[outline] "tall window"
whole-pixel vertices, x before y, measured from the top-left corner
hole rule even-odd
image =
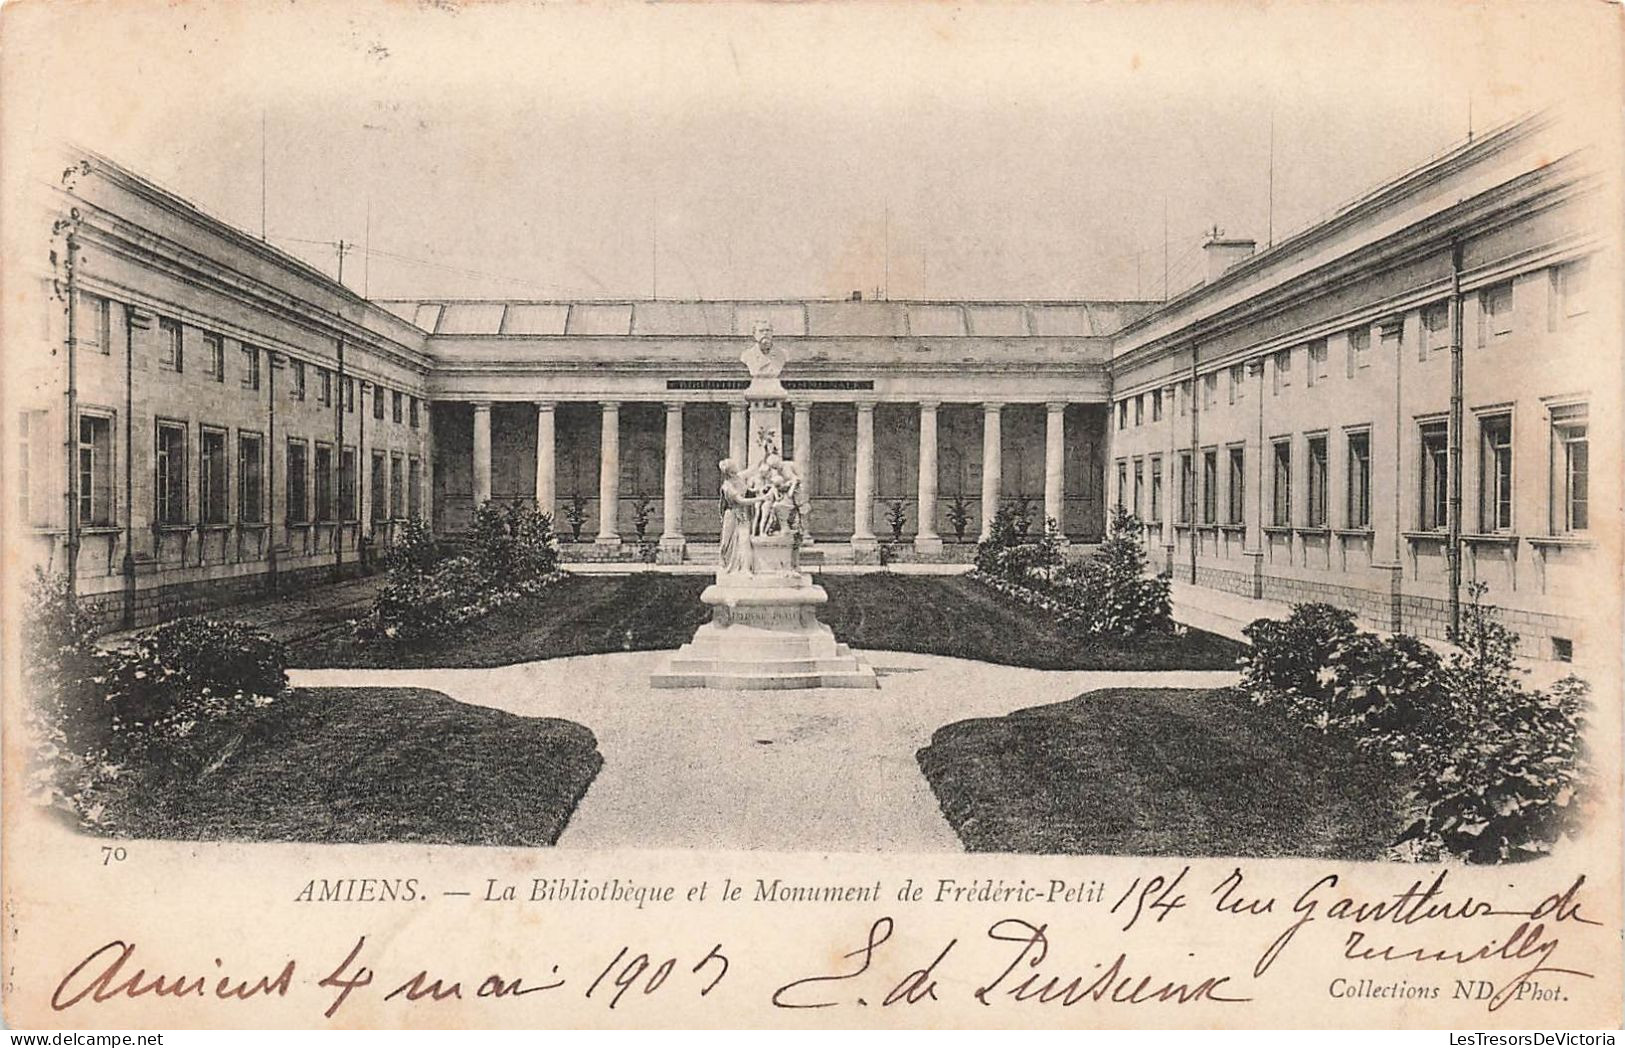
[[[186,524],[187,431],[183,424],[158,422],[156,432],[155,477],[157,522],[164,525]]]
[[[1328,522],[1328,439],[1324,434],[1307,438],[1308,495],[1307,516],[1307,526],[1311,528],[1325,528]]]
[[[1555,408],[1552,414],[1552,519],[1552,530],[1557,533],[1574,533],[1589,530],[1588,497],[1588,415],[1586,405]]]
[[[303,362],[295,360],[290,360],[289,365],[291,378],[289,386],[289,394],[291,399],[298,401],[304,400],[306,396],[306,369]]]
[[[1238,525],[1244,522],[1245,477],[1245,448],[1239,445],[1228,448],[1228,455],[1227,524]]]
[[[1228,371],[1228,397],[1231,404],[1237,403],[1243,400],[1245,396],[1246,363],[1238,363],[1230,367]]]
[[[1290,438],[1276,441],[1272,446],[1273,476],[1273,505],[1272,524],[1278,527],[1286,527],[1291,525],[1292,517],[1292,453]]]
[[[220,335],[209,333],[202,335],[204,359],[204,371],[205,375],[217,382],[222,382],[224,375],[224,340]]]
[[[321,405],[328,406],[332,405],[332,373],[325,368],[318,368],[318,401]]]
[[[228,487],[228,473],[226,453],[226,433],[222,430],[203,428],[200,432],[200,508],[203,524],[224,524],[229,520]]]
[[[247,345],[241,345],[244,372],[241,381],[243,387],[252,390],[259,390],[261,382],[261,356],[258,348]]]
[[[1508,531],[1512,529],[1512,431],[1510,414],[1481,417],[1480,422],[1481,444],[1480,471],[1480,529],[1486,533]]]
[[[1420,428],[1421,460],[1421,487],[1420,526],[1422,530],[1442,530],[1448,527],[1449,465],[1448,422],[1440,421],[1422,424]]]
[[[92,294],[80,293],[81,310],[76,325],[76,338],[81,348],[97,351],[103,355],[111,355],[111,309],[109,300]]]
[[[104,416],[81,415],[78,454],[78,483],[79,515],[81,524],[92,527],[109,526],[114,523],[113,499],[112,420]]]
[[[264,475],[263,440],[259,434],[238,433],[238,465],[239,521],[246,523],[264,523]]]
[[[1481,308],[1480,323],[1481,345],[1508,335],[1513,331],[1513,285],[1510,280],[1480,291],[1480,304]]]
[[[333,454],[331,445],[320,442],[315,445],[314,460],[315,517],[317,521],[328,522],[334,520],[333,486]]]
[[[1371,480],[1370,435],[1368,431],[1358,431],[1347,434],[1348,480],[1346,496],[1346,526],[1351,529],[1366,529],[1370,527],[1370,488]]]
[[[159,318],[160,340],[160,357],[159,362],[161,367],[179,372],[183,370],[183,345],[181,324],[177,321],[167,318]]]
[[[1143,473],[1144,464],[1143,460],[1136,458],[1133,464],[1133,492],[1132,511],[1135,516],[1144,520],[1143,509],[1144,482]]]
[[[380,386],[374,384],[373,409],[373,417],[377,420],[382,421],[385,413],[385,401],[386,391]]]
[[[286,488],[286,519],[289,524],[302,524],[308,522],[308,472],[307,445],[303,440],[289,439],[287,443]]]
[[[1153,456],[1150,460],[1149,470],[1150,474],[1150,497],[1149,518],[1152,523],[1160,524],[1163,516],[1163,477],[1162,473],[1163,463],[1161,456]]]
[[[1588,311],[1589,305],[1590,263],[1588,259],[1580,259],[1552,268],[1552,279],[1551,328],[1557,331],[1565,322]]]
[[[343,407],[349,413],[354,413],[355,407],[355,379],[350,376],[344,376],[342,384]]]
[[[1116,507],[1125,508],[1127,495],[1126,495],[1128,472],[1127,462],[1120,459],[1117,463]]]
[[[1372,358],[1371,349],[1372,343],[1371,330],[1367,325],[1348,331],[1347,354],[1347,377],[1354,378],[1358,371],[1370,367]],[[1386,337],[1387,328],[1384,332]]]
[[[1188,415],[1191,409],[1191,399],[1193,394],[1191,380],[1187,379],[1178,384],[1179,415],[1182,417]]]
[[[420,428],[420,410],[419,401],[415,396],[409,397],[409,422],[410,428],[415,429]]]
[[[390,463],[390,516],[395,519],[402,519],[405,515],[404,511],[406,496],[403,474],[403,456],[398,453],[392,453]]]
[[[1306,356],[1307,360],[1306,385],[1312,386],[1325,381],[1329,373],[1329,349],[1325,339],[1318,339],[1307,344]],[[1352,376],[1352,364],[1349,372]]]
[[[376,523],[386,519],[387,504],[385,487],[386,475],[386,460],[384,452],[374,451],[371,455],[371,466],[369,482],[370,498],[370,519]]]
[[[1216,449],[1207,449],[1203,453],[1202,523],[1213,524],[1217,522],[1218,470],[1218,453]]]
[[[1164,412],[1163,396],[1162,391],[1160,388],[1151,392],[1152,418],[1152,422],[1161,422]]]
[[[408,515],[414,518],[421,517],[422,513],[421,478],[421,460],[416,456],[410,456],[408,466]],[[544,511],[551,513],[552,507],[544,507]]]
[[[345,447],[340,451],[339,470],[339,510],[344,521],[357,521],[359,514],[357,476],[357,455],[354,447]]]
[[[1203,376],[1202,385],[1202,405],[1204,410],[1213,408],[1216,404],[1218,399],[1219,377],[1219,372],[1211,372]]]
[[[392,391],[392,422],[400,425],[403,421],[403,410],[404,394],[399,391]]]
[[[1134,397],[1133,417],[1135,426],[1138,427],[1144,424],[1145,406],[1145,395],[1141,394]]]
[[[1450,307],[1447,300],[1428,304],[1421,310],[1420,321],[1421,334],[1419,348],[1419,359],[1426,360],[1429,354],[1448,349],[1450,344],[1449,313]]]
[[[1290,347],[1276,352],[1273,357],[1274,392],[1277,396],[1285,389],[1291,385],[1292,351]]]
[[[1117,410],[1117,430],[1123,430],[1127,428],[1129,406],[1127,400],[1118,401]]]
[[[1195,517],[1196,503],[1196,493],[1195,488],[1196,480],[1193,456],[1190,451],[1182,451],[1179,458],[1180,468],[1179,488],[1180,504],[1178,523],[1192,523]]]

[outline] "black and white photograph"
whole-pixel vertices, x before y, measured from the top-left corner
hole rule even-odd
[[[1620,9],[1604,3],[695,4],[23,2],[0,13],[3,314],[5,1022],[20,1029],[924,1026],[1612,1028],[1621,1024],[1622,155]]]

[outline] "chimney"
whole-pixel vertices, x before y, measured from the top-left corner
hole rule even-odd
[[[855,302],[863,300],[863,294],[861,290],[853,290],[850,294],[850,300]]]
[[[1211,284],[1224,273],[1255,253],[1256,241],[1251,239],[1224,238],[1221,234],[1216,233],[1211,235],[1203,247],[1206,263],[1206,281]]]

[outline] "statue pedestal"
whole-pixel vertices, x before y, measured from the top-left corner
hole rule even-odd
[[[666,667],[650,677],[655,688],[705,688],[759,690],[822,688],[877,688],[875,671],[835,638],[831,628],[817,620],[816,607],[828,601],[826,592],[795,566],[790,535],[775,535],[755,540],[756,572],[749,574],[723,574],[701,594],[701,601],[713,608],[711,621],[700,627],[693,640],[675,653]]]

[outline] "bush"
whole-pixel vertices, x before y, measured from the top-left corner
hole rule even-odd
[[[510,503],[504,508],[488,500],[477,509],[474,524],[474,557],[479,571],[491,582],[524,581],[549,575],[556,569],[558,553],[553,534],[551,515],[524,503]]]
[[[1386,639],[1354,629],[1352,614],[1328,605],[1298,605],[1286,621],[1259,620],[1245,629],[1253,647],[1242,659],[1243,685],[1256,704],[1277,706],[1298,723],[1347,736],[1356,747],[1379,751],[1413,775],[1412,798],[1418,815],[1397,843],[1428,859],[1448,854],[1473,862],[1501,862],[1540,856],[1574,828],[1589,800],[1592,779],[1583,745],[1589,688],[1577,678],[1566,678],[1548,692],[1525,691],[1515,658],[1517,639],[1481,602],[1484,587],[1474,584],[1461,628],[1451,636],[1457,647],[1446,659],[1415,637],[1399,635]]]
[[[1589,707],[1589,685],[1572,675],[1547,691],[1525,691],[1515,657],[1518,636],[1497,621],[1494,609],[1483,604],[1484,584],[1472,583],[1460,628],[1450,637],[1457,646],[1442,673],[1452,704],[1450,719],[1455,726],[1441,744],[1424,750],[1418,770],[1417,798],[1423,813],[1403,838],[1476,862],[1516,861],[1545,855],[1563,835],[1574,831],[1589,800],[1593,782],[1583,740]]]
[[[1002,506],[996,513],[991,526],[989,537],[978,544],[975,563],[978,571],[990,576],[1025,585],[1048,581],[1050,575],[1062,562],[1058,527],[1053,520],[1047,521],[1043,531],[1035,540],[1026,538],[1020,526],[1016,511]]]
[[[200,724],[236,716],[272,701],[286,689],[284,647],[260,631],[242,625],[206,619],[183,619],[140,633],[121,646],[105,651],[96,648],[87,621],[75,611],[63,580],[37,574],[22,629],[28,654],[25,671],[30,701],[24,706],[35,752],[29,791],[40,802],[69,812],[88,828],[106,824],[106,794],[134,759],[194,770],[201,753],[193,747]]]
[[[442,555],[437,541],[429,524],[420,517],[413,517],[406,521],[401,533],[386,552],[384,562],[388,571],[410,570],[422,572],[431,570],[440,562]]]
[[[365,618],[353,624],[356,638],[363,643],[408,644],[480,617],[513,600],[536,591],[556,576],[558,552],[550,516],[529,505],[516,503],[501,507],[487,500],[476,512],[471,550],[467,556],[440,558],[427,527],[420,524],[409,530],[398,555],[389,560],[389,575]],[[650,557],[659,550],[657,542],[649,546]]]
[[[1146,632],[1166,632],[1172,628],[1171,605],[1171,578],[1165,574],[1146,576],[1147,560],[1143,544],[1143,523],[1123,506],[1114,508],[1107,537],[1090,563],[1093,577],[1081,595],[1085,602],[1080,609],[1089,611],[1091,632],[1125,635]]]
[[[1311,603],[1295,605],[1286,620],[1259,619],[1242,629],[1251,646],[1241,657],[1242,685],[1259,703],[1283,701],[1303,706],[1324,708],[1329,698],[1330,680],[1322,676],[1334,653],[1357,633],[1352,613],[1332,605]]]

